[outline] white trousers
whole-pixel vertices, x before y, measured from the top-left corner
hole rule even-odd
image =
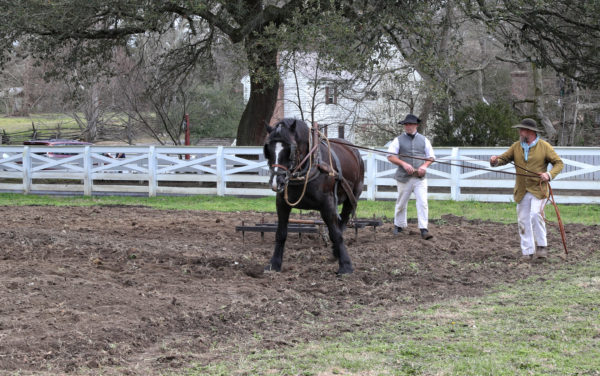
[[[539,199],[527,191],[524,197],[517,205],[518,225],[521,242],[520,242],[523,255],[530,255],[535,253],[536,246],[547,246],[547,236],[545,222],[542,216],[541,211],[547,202],[547,199]]]
[[[410,196],[414,191],[416,201],[417,214],[419,229],[428,229],[428,221],[427,180],[426,178],[420,179],[416,177],[410,177],[407,182],[397,182],[398,196],[395,207],[395,212],[394,225],[403,228],[407,228],[407,207]]]

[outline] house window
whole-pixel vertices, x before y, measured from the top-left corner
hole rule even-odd
[[[335,87],[328,86],[326,87],[325,88],[325,97],[326,95],[325,102],[327,104],[337,104],[337,88]]]
[[[343,125],[339,125],[341,126],[338,126],[338,138],[344,139],[345,137],[345,129]]]

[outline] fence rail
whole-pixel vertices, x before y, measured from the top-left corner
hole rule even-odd
[[[133,194],[153,196],[174,194],[189,195],[202,194],[207,195],[266,196],[275,195],[268,186],[269,172],[261,147],[221,147],[101,146],[0,146],[0,192],[13,192],[43,194],[61,193],[90,195],[107,194]],[[514,177],[501,171],[515,171],[512,165],[502,166],[494,172],[473,169],[473,167],[489,167],[489,157],[503,152],[507,148],[434,148],[438,161],[450,161],[461,166],[434,163],[428,170],[429,198],[436,199],[467,200],[501,202],[511,202]],[[565,170],[551,183],[558,203],[600,203],[600,148],[580,147],[557,147],[556,150],[565,164]],[[361,152],[365,165],[365,189],[360,198],[372,200],[381,199],[395,199],[396,193],[394,175],[396,167],[387,161],[386,156],[371,152]],[[113,158],[118,153],[124,153],[124,158]]]
[[[5,145],[22,145],[24,141],[33,140],[62,139],[60,138],[69,139],[79,139],[82,135],[82,131],[77,129],[67,128],[64,129],[60,128],[48,129],[44,128],[40,129],[32,128],[31,130],[7,133],[4,129],[0,129],[0,144]]]

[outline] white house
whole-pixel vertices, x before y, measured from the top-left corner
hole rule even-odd
[[[0,90],[0,101],[4,102],[6,110],[6,114],[10,116],[14,113],[19,113],[23,108],[24,87],[11,87],[6,89]]]
[[[292,54],[282,53],[279,60],[281,78],[278,99],[271,124],[285,117],[299,118],[309,123],[316,122],[327,136],[344,138],[354,142],[361,138],[361,130],[385,125],[396,124],[408,113],[418,108],[418,97],[421,78],[417,72],[406,64],[399,53],[392,58],[383,62],[375,69],[367,74],[363,72],[359,77],[346,72],[337,73],[327,72],[320,68],[321,63],[315,54]],[[243,85],[245,103],[250,99],[250,80],[248,75],[241,80]]]

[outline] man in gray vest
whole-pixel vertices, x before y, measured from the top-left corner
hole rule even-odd
[[[422,238],[428,240],[433,237],[428,231],[428,210],[426,169],[433,163],[435,156],[431,143],[427,138],[417,132],[417,128],[420,122],[419,118],[412,114],[408,114],[399,124],[404,125],[404,133],[394,139],[388,147],[388,152],[394,154],[387,157],[390,162],[398,166],[395,176],[397,181],[398,195],[395,207],[394,234],[400,234],[407,226],[407,206],[411,193],[415,193],[418,222]]]

